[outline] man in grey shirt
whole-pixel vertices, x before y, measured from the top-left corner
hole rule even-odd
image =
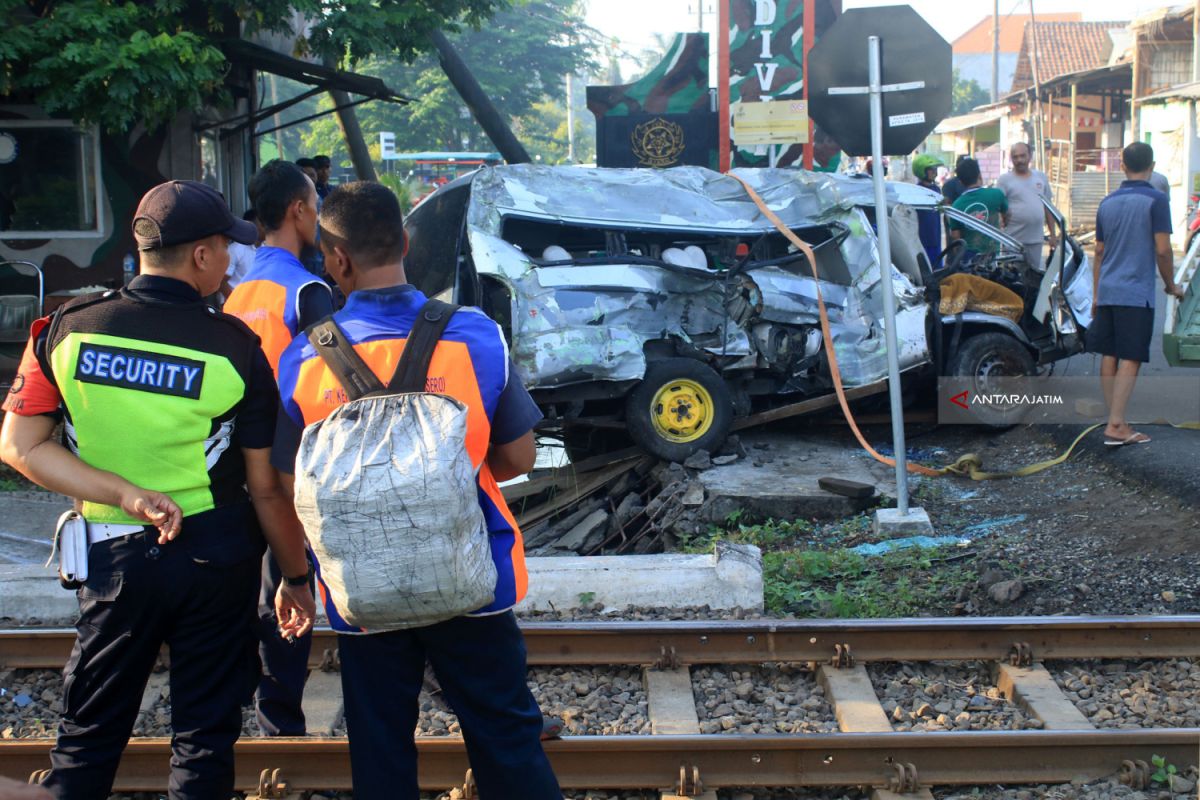
[[[1012,169],[998,178],[997,185],[1007,196],[1009,214],[1005,232],[1022,243],[1028,268],[1039,274],[1044,272],[1044,237],[1043,220],[1049,229],[1051,249],[1057,244],[1054,219],[1041,203],[1042,198],[1050,199],[1049,181],[1044,172],[1030,168],[1031,152],[1028,143],[1018,142],[1010,150]]]

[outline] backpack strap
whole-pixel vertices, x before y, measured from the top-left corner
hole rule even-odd
[[[306,329],[306,333],[310,342],[341,384],[351,401],[356,400],[371,393],[384,391],[383,385],[354,349],[332,316],[328,316]]]
[[[451,318],[460,306],[430,298],[418,313],[395,372],[387,387],[389,393],[405,393],[424,392],[430,363],[435,349]]]

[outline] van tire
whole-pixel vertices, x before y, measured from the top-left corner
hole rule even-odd
[[[653,455],[669,461],[681,462],[700,450],[715,452],[725,441],[733,422],[733,403],[730,389],[718,373],[702,362],[687,358],[669,358],[649,363],[642,380],[628,395],[626,401],[626,421],[628,432],[635,443]]]
[[[962,342],[951,358],[947,372],[949,376],[971,380],[970,389],[974,392],[983,392],[987,387],[987,378],[992,377],[1010,377],[1033,376],[1036,371],[1036,362],[1027,347],[1011,335],[997,332],[988,332],[971,336]],[[980,422],[995,430],[1006,430],[1017,423],[1012,421],[990,421],[988,415],[980,416],[980,412],[973,412]]]

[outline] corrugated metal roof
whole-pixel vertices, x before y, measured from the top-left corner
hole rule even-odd
[[[997,120],[1005,116],[1008,112],[1007,106],[990,108],[944,119],[936,127],[934,133],[949,133],[964,130]]]

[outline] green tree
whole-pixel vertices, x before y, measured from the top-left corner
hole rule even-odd
[[[111,131],[126,130],[141,121],[152,127],[171,119],[179,109],[197,110],[210,100],[223,101],[222,86],[228,65],[219,45],[221,40],[260,32],[286,33],[297,18],[311,21],[296,41],[297,54],[349,66],[371,54],[386,53],[407,62],[428,48],[428,33],[435,29],[457,30],[460,25],[477,26],[509,0],[189,0],[0,0],[0,95],[28,99],[50,113],[69,116],[80,122],[98,122]]]
[[[565,158],[565,122],[560,136],[534,117],[552,112],[545,102],[555,100],[564,119],[565,76],[569,72],[580,72],[594,68],[595,36],[582,22],[584,9],[581,0],[517,0],[510,9],[498,12],[485,28],[466,30],[450,38],[489,97],[519,131],[534,130],[538,135],[560,140]],[[376,140],[379,132],[394,132],[397,151],[458,151],[493,150],[492,145],[442,71],[434,54],[424,54],[408,65],[394,58],[368,60],[359,71],[378,77],[415,101],[406,105],[370,101],[359,107],[358,118],[368,142]],[[327,117],[312,121],[303,137],[305,151],[329,153],[339,164],[349,160],[335,119]],[[524,142],[535,154],[539,150],[539,139]],[[323,109],[330,107],[328,98],[321,100]],[[576,80],[580,95],[584,81]]]
[[[990,99],[989,93],[974,79],[966,80],[961,78],[958,70],[954,68],[953,75],[952,104],[951,115],[958,115],[967,113],[977,106],[987,103]]]

